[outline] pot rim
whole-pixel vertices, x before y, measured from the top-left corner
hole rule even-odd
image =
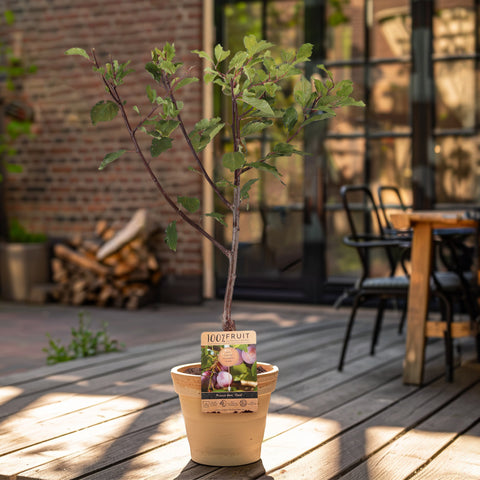
[[[186,373],[180,370],[185,369],[193,367],[200,367],[202,363],[198,362],[193,362],[176,366],[171,369],[172,374],[180,375],[188,377],[198,377],[198,375]],[[278,373],[278,366],[263,362],[257,362],[257,364],[268,368],[269,367],[268,371],[257,374],[261,376],[274,373]]]

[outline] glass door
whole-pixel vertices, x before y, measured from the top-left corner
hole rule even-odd
[[[348,78],[354,81],[354,98],[365,100],[366,108],[349,108],[338,111],[336,117],[327,122],[314,124],[305,130],[300,147],[310,155],[280,160],[278,166],[285,176],[289,187],[284,187],[276,178],[266,175],[258,184],[241,226],[242,243],[237,288],[240,296],[266,298],[273,297],[315,302],[329,302],[357,277],[360,267],[354,251],[344,245],[342,239],[348,232],[346,219],[340,200],[339,189],[344,184],[368,184],[375,194],[380,185],[398,186],[405,203],[419,209],[478,204],[480,196],[480,170],[478,166],[480,110],[480,72],[479,0],[317,0],[301,1],[275,0],[249,1],[217,0],[216,7],[217,39],[233,51],[246,33],[251,33],[285,47],[296,47],[306,42],[314,44],[313,65],[323,64],[332,71],[336,80]],[[263,136],[251,139],[260,155],[275,135],[275,131],[267,131]],[[229,138],[223,138],[217,143],[216,159],[229,147]],[[293,87],[284,85],[283,99],[288,105]],[[215,109],[228,108],[217,94]],[[223,285],[221,265],[217,270],[217,286]],[[317,71],[310,65],[306,76],[318,75]],[[219,238],[230,233],[218,230]]]
[[[240,244],[236,293],[240,297],[265,299],[286,297],[290,300],[297,298],[303,301],[307,300],[303,279],[305,234],[304,181],[306,174],[304,157],[295,155],[290,157],[281,157],[276,160],[276,167],[281,172],[283,182],[268,172],[252,172],[256,176],[260,175],[260,180],[250,189],[248,206],[242,211],[240,229]],[[217,2],[217,40],[233,53],[243,47],[242,38],[249,33],[283,48],[297,48],[305,42],[303,1],[267,1]],[[248,138],[249,154],[259,159],[264,152],[270,149],[271,142],[278,142],[280,133],[273,127],[259,135]],[[224,285],[225,260],[219,253],[216,257],[216,282],[220,292]],[[294,80],[282,85],[281,101],[286,107],[293,101]],[[215,159],[220,159],[223,153],[231,149],[231,142],[227,132],[216,144]],[[220,92],[215,92],[215,110],[228,118],[230,105],[224,101]],[[217,224],[216,234],[218,238],[228,242],[232,232]],[[296,139],[298,149],[304,150],[303,137]],[[221,209],[222,205],[216,205],[216,209]],[[217,160],[217,169],[221,167]]]

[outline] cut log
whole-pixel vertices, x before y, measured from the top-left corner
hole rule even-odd
[[[144,209],[139,209],[134,215],[128,224],[116,234],[97,251],[97,259],[101,260],[118,250],[126,244],[136,238],[139,234],[145,230],[147,223],[147,211]]]
[[[151,301],[153,289],[159,282],[162,275],[156,253],[153,248],[156,242],[152,240],[157,231],[152,228],[153,221],[147,226],[145,211],[137,211],[125,228],[121,229],[118,233],[104,221],[97,222],[94,238],[81,239],[77,236],[66,244],[58,244],[54,246],[54,255],[51,264],[54,283],[50,297],[59,302],[72,305],[91,304],[103,307],[110,306],[132,309],[138,308]]]
[[[61,244],[57,244],[54,248],[54,252],[57,257],[65,259],[82,267],[95,272],[100,275],[108,275],[111,269],[89,258],[76,252],[65,245]]]

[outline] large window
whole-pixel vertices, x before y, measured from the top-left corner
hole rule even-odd
[[[354,97],[366,101],[366,109],[352,108],[342,110],[329,123],[312,125],[301,140],[310,155],[302,159],[289,159],[280,167],[285,169],[289,186],[286,190],[273,178],[265,177],[259,185],[242,229],[242,249],[239,282],[263,289],[296,288],[301,296],[312,301],[323,301],[338,283],[345,284],[357,274],[359,266],[354,252],[343,245],[342,238],[347,232],[346,219],[340,203],[339,190],[343,184],[368,184],[375,193],[379,185],[395,185],[399,187],[405,202],[419,208],[447,208],[480,202],[480,147],[479,0],[382,0],[236,1],[226,0],[216,2],[218,38],[233,50],[245,33],[253,33],[283,46],[297,46],[307,41],[314,44],[314,65],[324,63],[333,73],[336,79],[349,78],[355,82]],[[260,152],[275,134],[272,130],[260,138],[251,139]],[[217,153],[228,147],[228,138],[224,138]],[[284,90],[284,100],[288,102],[291,85]],[[317,75],[316,69],[310,69],[306,75]],[[216,108],[228,108],[217,101]]]
[[[290,157],[281,157],[276,160],[276,167],[282,174],[285,185],[270,173],[252,171],[252,175],[261,177],[250,190],[248,204],[241,216],[237,291],[254,290],[270,289],[292,291],[292,286],[301,282],[304,240],[303,231],[304,179],[305,175],[303,158],[297,155]],[[303,1],[280,1],[218,2],[217,10],[220,20],[219,41],[233,53],[243,47],[242,38],[247,34],[252,34],[285,48],[297,48],[304,43],[304,16]],[[247,139],[249,156],[259,159],[265,150],[270,149],[270,143],[279,141],[279,133],[272,127],[261,134]],[[282,85],[281,102],[287,105],[293,101],[294,80]],[[216,97],[216,110],[221,110],[224,117],[229,118],[231,106],[218,91]],[[220,158],[222,153],[232,148],[227,129],[217,148],[216,157]],[[217,225],[217,236],[228,242],[232,232]],[[217,255],[217,276],[226,271],[223,264],[226,260]],[[303,139],[299,136],[297,148],[303,149]],[[223,285],[223,279],[219,276],[219,284]]]

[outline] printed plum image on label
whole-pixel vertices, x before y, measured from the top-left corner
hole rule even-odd
[[[256,349],[256,331],[234,331],[232,332],[204,332],[201,336],[201,367],[202,371],[201,384],[201,397],[202,411],[208,413],[227,413],[256,412],[258,407],[258,395]]]

